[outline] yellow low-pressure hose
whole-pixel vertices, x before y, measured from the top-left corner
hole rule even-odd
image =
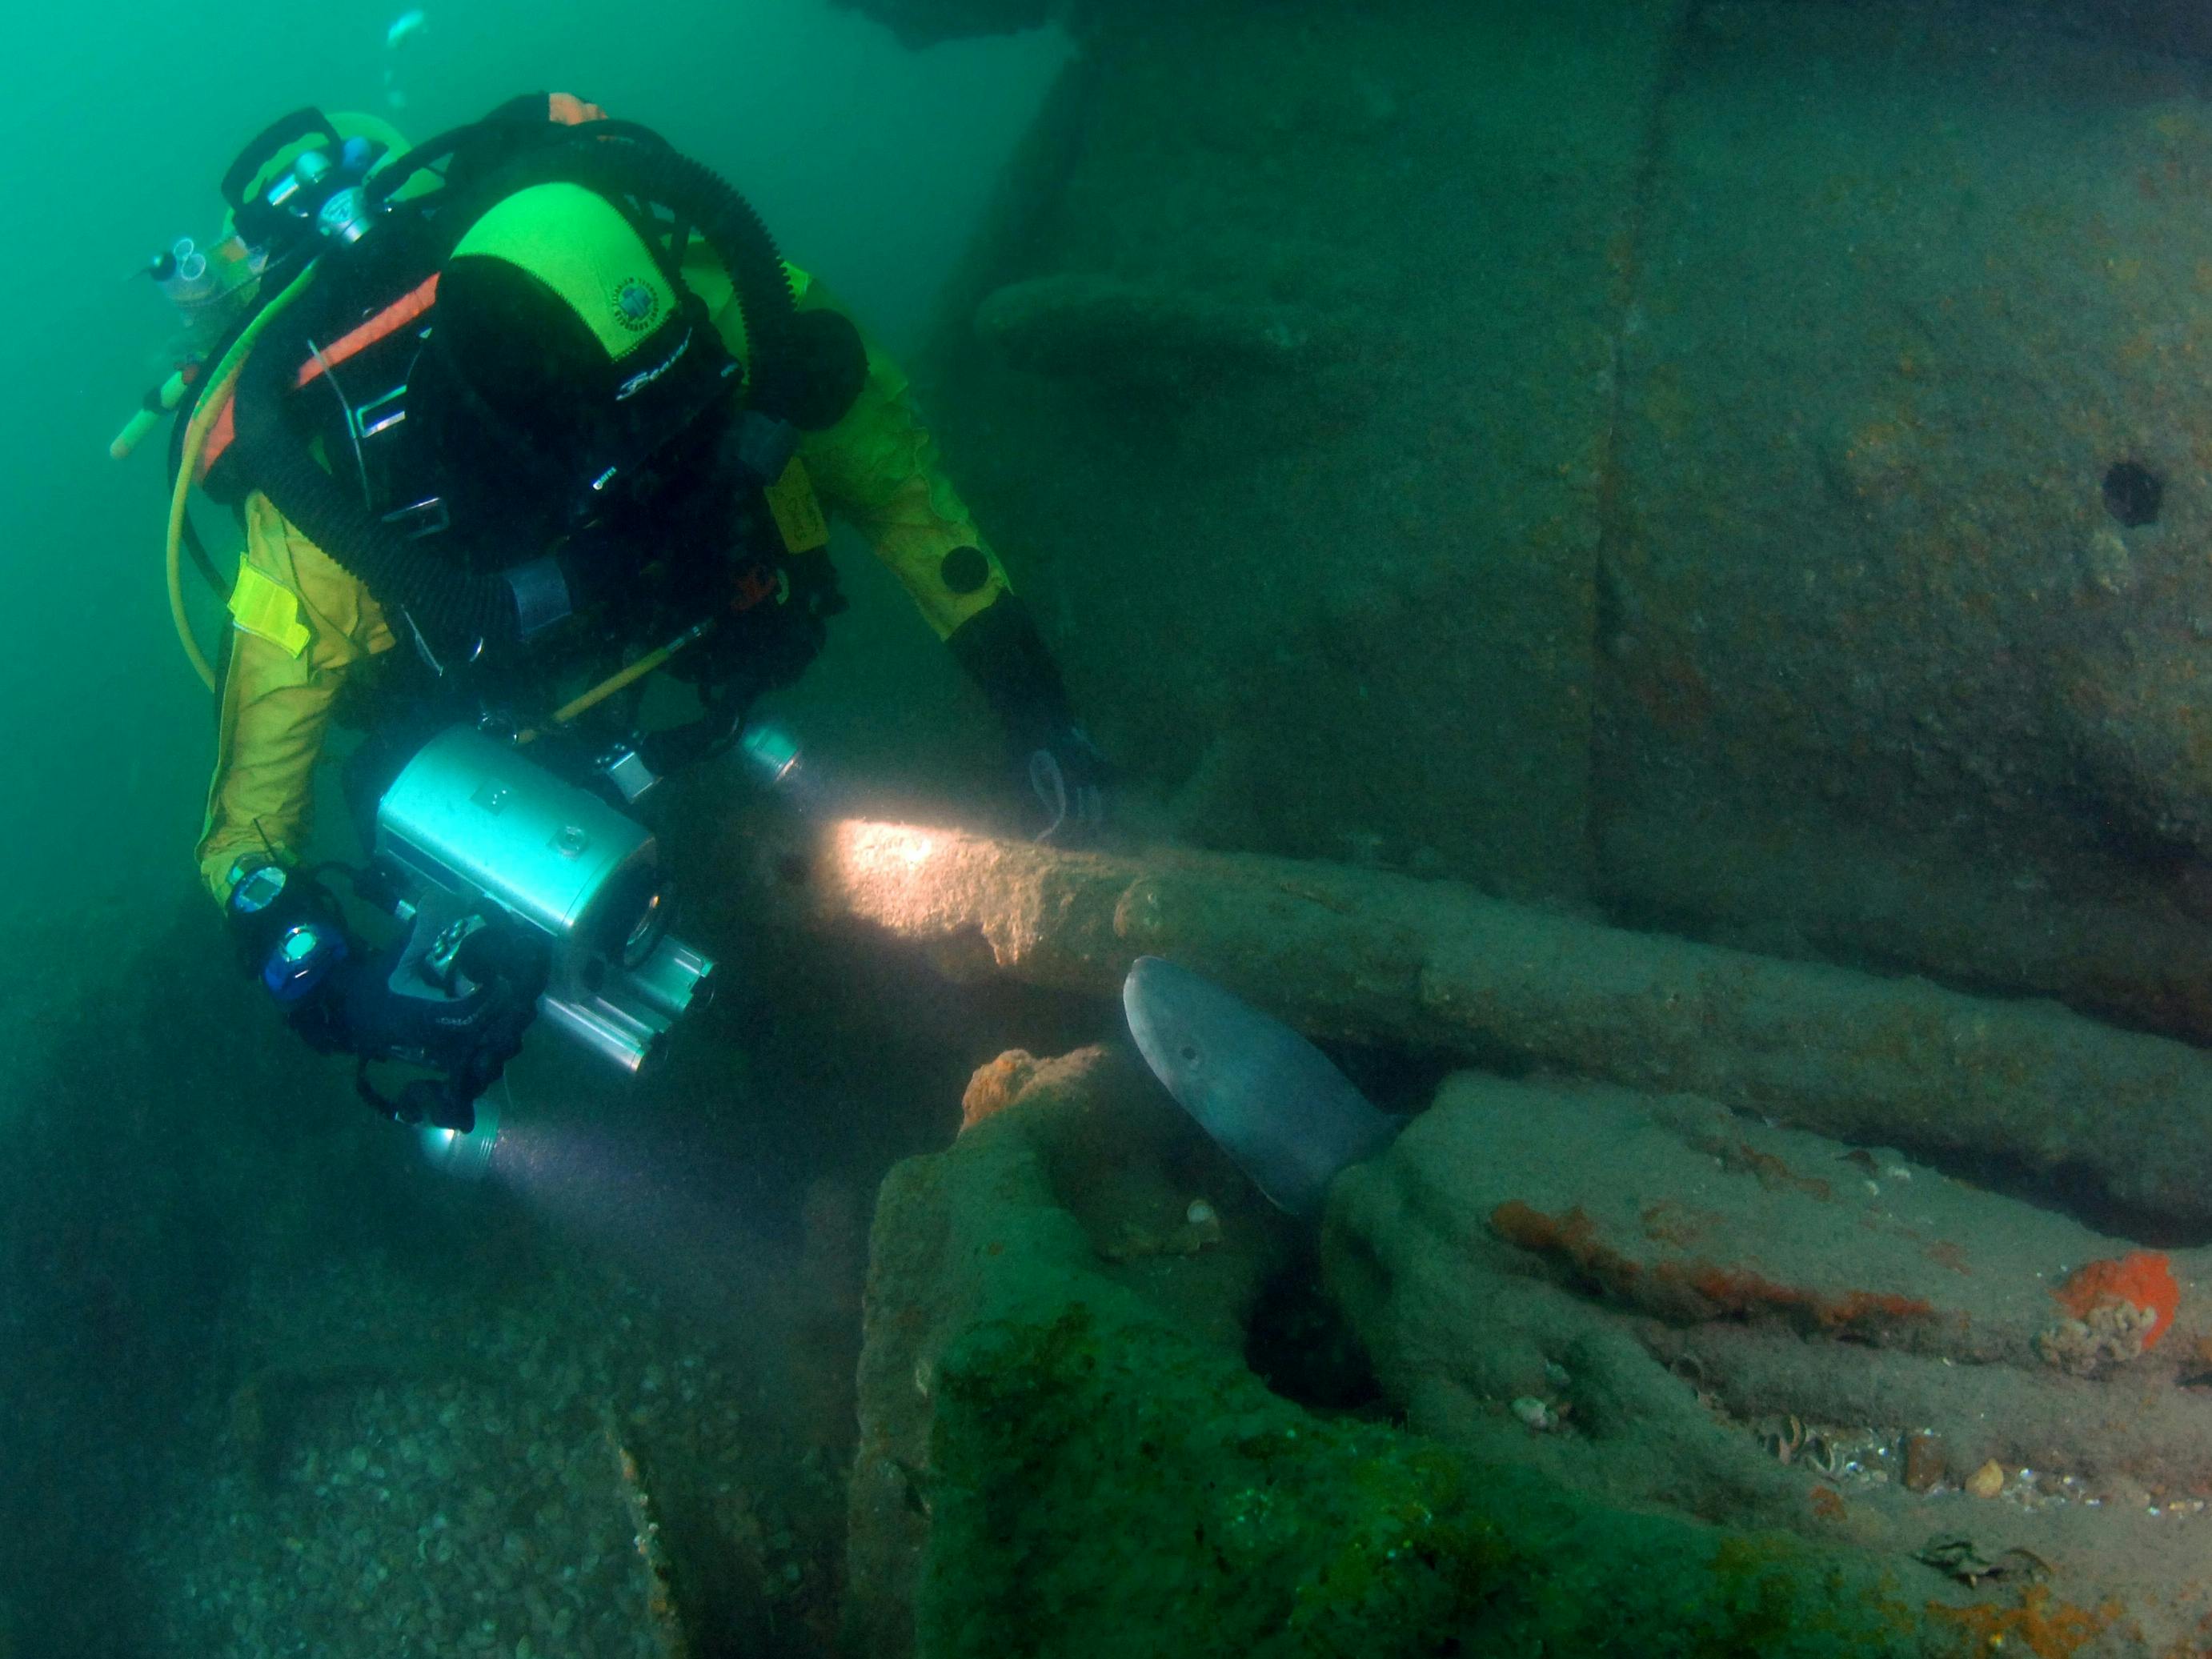
[[[663,665],[680,652],[713,629],[714,621],[709,617],[662,646],[640,658],[556,709],[547,721],[548,727],[566,725],[593,706]],[[517,745],[530,744],[541,735],[543,728],[532,728],[516,735]]]
[[[170,502],[166,550],[166,579],[173,620],[180,644],[195,671],[211,693],[217,689],[215,671],[194,638],[184,604],[181,572],[183,532],[189,497],[209,432],[231,398],[248,354],[267,325],[306,289],[317,272],[313,263],[256,316],[209,379],[207,393],[201,398],[186,428],[179,469]]]

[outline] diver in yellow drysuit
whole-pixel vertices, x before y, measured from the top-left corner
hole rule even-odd
[[[375,951],[349,933],[335,900],[305,866],[313,771],[334,721],[364,729],[348,768],[348,802],[361,817],[428,736],[460,722],[534,742],[532,757],[609,793],[733,742],[753,697],[800,674],[842,603],[826,550],[828,513],[855,524],[995,705],[1044,810],[1047,833],[1076,832],[1100,817],[1103,770],[999,562],[943,473],[897,367],[863,339],[818,282],[783,264],[741,198],[647,132],[562,96],[524,100],[403,160],[381,153],[350,185],[296,143],[271,156],[239,199],[282,198],[298,219],[295,174],[319,185],[320,270],[253,343],[204,459],[209,491],[238,503],[246,532],[222,682],[218,753],[197,860],[231,921],[241,959],[317,1048],[418,1062],[451,1081],[400,1115],[458,1122],[517,1048],[545,977],[542,950],[495,915],[467,938],[464,996],[410,994],[398,945]],[[638,729],[639,684],[580,708],[652,647],[684,640],[665,670],[697,687],[700,717],[668,731]]]

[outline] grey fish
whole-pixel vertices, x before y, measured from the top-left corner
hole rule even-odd
[[[1273,1203],[1300,1217],[1318,1214],[1330,1182],[1342,1169],[1382,1151],[1405,1121],[1380,1111],[1306,1038],[1211,981],[1159,957],[1138,958],[1124,983],[1123,1004],[1129,1029],[1143,1057],[1164,1086]]]

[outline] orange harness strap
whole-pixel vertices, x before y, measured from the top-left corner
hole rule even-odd
[[[311,362],[301,367],[295,386],[305,387],[326,368],[340,364],[422,316],[434,302],[438,278],[435,272],[418,288],[324,349],[321,362]],[[580,126],[609,119],[603,107],[570,94],[556,93],[548,95],[548,119],[561,125]],[[202,480],[234,440],[234,409],[227,399],[211,427],[202,453],[198,477]]]
[[[440,275],[434,272],[418,287],[322,349],[320,360],[312,360],[300,369],[295,387],[305,387],[327,368],[334,368],[402,329],[428,312],[434,303]]]
[[[327,368],[335,368],[401,330],[427,313],[434,303],[439,277],[434,272],[418,287],[322,349],[320,357],[301,366],[295,379],[295,389],[307,386]],[[228,399],[210,430],[201,457],[198,477],[202,481],[234,439],[234,399]]]

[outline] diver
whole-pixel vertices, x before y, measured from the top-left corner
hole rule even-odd
[[[549,972],[544,940],[492,903],[428,940],[419,927],[380,948],[359,939],[307,853],[314,769],[335,726],[361,733],[343,769],[347,807],[364,826],[411,756],[456,726],[520,745],[537,764],[623,805],[665,775],[740,742],[753,699],[803,673],[844,603],[827,549],[831,514],[858,526],[995,708],[1042,811],[1042,834],[1072,839],[1099,823],[1106,773],[1038,633],[950,482],[898,371],[810,275],[786,264],[742,198],[648,130],[559,94],[527,96],[411,151],[373,118],[287,117],[255,142],[223,181],[253,297],[184,402],[171,559],[180,529],[206,565],[180,507],[191,477],[240,515],[246,534],[218,671],[218,747],[197,860],[249,970],[313,1048],[356,1056],[360,1092],[393,1117],[465,1129],[531,1024]],[[693,688],[696,717],[647,730],[641,708],[650,670]],[[368,1082],[368,1062],[392,1059],[432,1072],[394,1099]]]

